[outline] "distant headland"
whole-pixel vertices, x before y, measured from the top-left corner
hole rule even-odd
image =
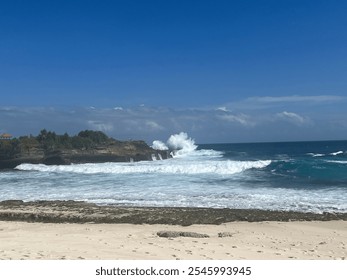
[[[53,165],[66,165],[74,163],[89,163],[112,162],[125,162],[162,159],[170,157],[167,151],[156,150],[147,145],[144,141],[137,140],[121,141],[109,137],[104,133],[100,131],[85,130],[80,132],[76,135],[70,136],[66,133],[62,135],[44,129],[36,136],[22,136],[18,138],[4,137],[0,139],[0,169],[11,169],[23,163],[27,163]]]

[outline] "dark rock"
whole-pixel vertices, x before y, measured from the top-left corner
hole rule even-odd
[[[160,237],[169,238],[173,238],[180,237],[180,232],[168,231],[159,231],[161,232],[157,232],[157,235]]]
[[[169,238],[183,237],[200,238],[209,238],[209,235],[205,234],[202,234],[194,232],[185,232],[167,231],[161,231],[156,234],[160,237]]]
[[[227,237],[231,237],[234,235],[232,233],[228,232],[220,232],[219,234],[218,232],[218,237],[223,238]]]
[[[8,200],[0,202],[1,204],[1,205],[9,207],[12,206],[16,206],[24,204],[24,201],[22,200]]]

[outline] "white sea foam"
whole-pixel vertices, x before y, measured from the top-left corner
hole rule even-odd
[[[347,161],[343,161],[331,160],[326,160],[326,162],[332,163],[343,164],[347,164]]]
[[[325,156],[325,154],[315,153],[307,153],[307,155],[311,155],[313,157],[321,157]]]
[[[17,170],[29,171],[52,172],[66,172],[92,174],[102,173],[119,174],[150,174],[148,173],[161,174],[222,174],[229,175],[242,172],[249,169],[256,168],[263,168],[269,165],[271,162],[270,160],[260,161],[209,161],[205,162],[201,161],[178,161],[174,159],[172,160],[150,162],[126,163],[102,163],[92,164],[58,165],[30,164],[22,164],[16,167]]]
[[[321,157],[326,156],[326,154],[316,153],[307,153],[307,155],[309,155],[313,157]],[[338,151],[336,152],[329,153],[329,155],[335,156],[340,155],[345,153],[342,151]]]
[[[337,152],[330,153],[330,155],[336,156],[337,155],[343,154],[345,152],[341,151],[337,151]]]
[[[5,182],[6,187],[0,186],[0,200],[13,199],[21,199],[25,201],[42,200],[80,200],[100,204],[112,204],[133,206],[195,207],[261,209],[278,210],[290,210],[318,212],[328,211],[333,212],[347,212],[346,192],[343,188],[335,189],[313,189],[308,191],[304,189],[270,188],[261,185],[261,181],[256,187],[244,187],[239,179],[231,180],[214,174],[193,176],[192,175],[184,176],[158,174],[159,176],[148,174],[137,175],[131,174],[105,174],[93,175],[68,173],[26,172],[12,172],[12,174],[0,173],[0,180]],[[225,178],[221,181],[215,182],[216,178]],[[13,180],[19,175],[21,176],[21,180]],[[218,184],[211,184],[211,180]]]
[[[202,149],[200,150],[196,150],[190,153],[189,152],[189,157],[194,159],[196,157],[205,157],[210,159],[215,158],[222,158],[224,153],[220,151],[216,151],[211,149]]]

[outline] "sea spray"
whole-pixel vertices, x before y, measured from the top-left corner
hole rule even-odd
[[[152,148],[159,150],[169,150],[171,151],[170,155],[174,157],[179,156],[183,156],[188,154],[196,150],[198,146],[196,144],[195,146],[195,141],[189,137],[187,133],[183,132],[178,133],[180,134],[174,134],[170,136],[166,143],[166,144],[161,141],[157,140],[153,141]]]
[[[155,140],[154,142],[153,140],[153,143],[151,147],[154,149],[159,150],[166,151],[164,150],[169,150],[169,149],[166,145],[166,144],[159,140]]]
[[[167,142],[168,146],[172,151],[173,149],[172,155],[175,156],[181,156],[189,153],[196,150],[197,146],[194,141],[194,140],[188,137],[187,133],[181,132],[181,133],[173,135],[171,135]]]

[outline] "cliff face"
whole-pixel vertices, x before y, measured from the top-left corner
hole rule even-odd
[[[36,164],[40,163],[48,165],[67,165],[73,163],[89,163],[112,162],[125,162],[149,160],[162,159],[166,159],[170,156],[168,152],[155,150],[150,147],[143,141],[118,141],[108,137],[105,141],[93,142],[88,142],[88,145],[81,145],[80,143],[72,145],[48,145],[43,141],[39,142],[36,138],[21,138],[15,142],[3,142],[9,140],[3,140],[0,144],[0,169],[12,169],[23,163],[32,163]],[[10,149],[10,144],[12,145]]]
[[[169,157],[168,152],[155,150],[149,147],[145,142],[139,141],[126,141],[124,142],[117,142],[88,149],[58,149],[50,151],[44,151],[44,149],[37,148],[30,151],[30,153],[26,152],[20,152],[11,157],[7,157],[5,158],[0,156],[0,169],[11,169],[23,163],[31,163],[38,164],[40,163],[48,165],[65,165],[73,163],[89,163],[112,162],[123,162],[138,161],[160,159],[166,159]]]
[[[53,165],[77,163],[87,163],[110,162],[120,162],[143,161],[150,161],[162,158],[167,159],[169,154],[166,152],[155,150],[151,148],[143,141],[128,141],[122,142],[116,141],[118,142],[112,142],[106,145],[102,145],[89,149],[64,149],[46,152],[41,162],[48,165]]]

